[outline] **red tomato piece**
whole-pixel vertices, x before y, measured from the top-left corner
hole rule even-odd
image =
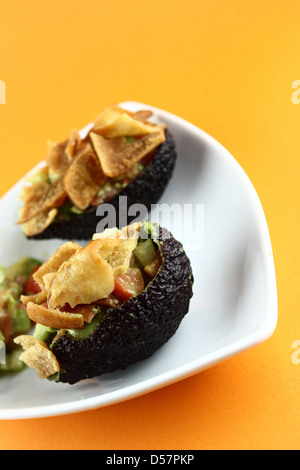
[[[114,293],[121,299],[125,301],[129,300],[130,298],[139,294],[144,290],[145,286],[144,278],[140,269],[136,268],[130,268],[126,273],[120,275],[115,278],[115,288]]]
[[[41,292],[41,288],[39,286],[33,278],[34,273],[40,268],[38,267],[40,266],[36,265],[33,270],[31,275],[29,279],[25,284],[24,287],[24,291],[25,295],[37,294],[37,293]]]
[[[87,305],[85,304],[80,304],[73,308],[72,309],[68,303],[61,308],[60,307],[60,311],[70,313],[77,314],[81,314],[83,317],[85,322],[90,323],[96,315],[97,313],[95,310],[96,305],[92,304]]]
[[[113,291],[108,298],[101,299],[96,302],[97,305],[102,306],[106,306],[111,308],[115,308],[120,307],[123,303],[123,302]]]

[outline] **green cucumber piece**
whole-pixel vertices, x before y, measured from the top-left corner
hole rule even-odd
[[[155,259],[157,255],[156,251],[155,246],[152,240],[149,239],[139,244],[138,245],[134,250],[134,254],[142,265],[142,266],[146,266],[151,263]]]

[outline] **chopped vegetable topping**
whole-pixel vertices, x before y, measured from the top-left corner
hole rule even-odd
[[[137,268],[129,268],[126,273],[120,275],[115,278],[115,286],[114,293],[122,300],[126,301],[130,299],[130,298],[139,294],[144,290],[145,284],[143,276],[141,271]]]
[[[152,262],[154,261],[157,256],[157,255],[153,241],[149,239],[139,244],[138,245],[134,251],[135,256],[137,257],[140,262],[144,267],[148,265]]]
[[[166,140],[165,132],[166,126],[155,124],[147,120],[153,114],[149,111],[140,111],[136,113],[132,113],[117,106],[109,106],[98,116],[82,138],[77,130],[73,130],[67,140],[58,143],[48,142],[46,165],[28,179],[22,193],[23,207],[17,224],[24,224],[24,232],[28,238],[40,234],[53,223],[80,215],[90,207],[94,207],[116,196],[140,174],[144,167],[151,161],[158,146]]]
[[[118,228],[105,230],[102,234],[95,234],[92,241],[84,248],[72,242],[65,243],[41,267],[35,266],[29,280],[26,283],[28,296],[21,297],[27,307],[28,317],[37,324],[34,338],[41,341],[33,341],[23,336],[15,341],[26,349],[21,358],[28,366],[37,368],[38,373],[42,378],[49,377],[58,372],[56,363],[51,354],[51,345],[64,334],[68,334],[79,339],[88,336],[105,316],[108,309],[118,308],[133,297],[137,296],[143,292],[147,285],[156,275],[161,265],[162,260],[157,245],[150,239],[144,240],[141,236],[151,232],[151,225],[137,223],[120,230]],[[0,270],[0,282],[3,277]]]
[[[16,349],[13,339],[16,335],[29,332],[32,326],[31,322],[26,311],[26,307],[22,304],[20,300],[23,294],[31,294],[40,288],[33,282],[33,273],[39,268],[40,262],[32,258],[22,258],[19,262],[5,269],[3,266],[0,266],[0,340],[6,344],[6,364],[0,364],[0,375],[11,372],[17,372],[23,370],[24,364],[18,360],[20,351]]]

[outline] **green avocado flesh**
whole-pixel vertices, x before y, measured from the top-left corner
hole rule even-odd
[[[90,336],[97,326],[102,320],[106,313],[104,310],[97,314],[94,318],[91,323],[85,323],[84,329],[72,330],[65,330],[64,333],[68,336],[78,340],[85,339]],[[46,343],[50,348],[56,336],[60,331],[60,330],[45,326],[40,324],[36,324],[34,335],[34,337]]]
[[[23,362],[19,360],[19,357],[22,352],[20,349],[13,349],[6,352],[6,359],[5,364],[0,364],[0,377],[6,376],[8,374],[12,374],[17,373],[23,371],[26,367],[27,366]]]
[[[12,338],[21,334],[29,333],[32,327],[32,325],[26,311],[22,306],[20,302],[20,297],[24,292],[26,282],[28,281],[35,267],[41,265],[40,261],[33,258],[23,257],[16,263],[6,268],[0,265],[0,347],[5,348],[5,354],[1,353],[2,363],[0,365],[0,376],[10,373],[18,372],[22,371],[25,367],[24,363],[19,360],[21,349],[14,344]],[[3,359],[3,355],[5,355],[5,361]]]
[[[134,251],[134,254],[140,262],[144,267],[151,263],[155,259],[157,255],[154,243],[151,239],[142,242],[138,244],[138,245]]]

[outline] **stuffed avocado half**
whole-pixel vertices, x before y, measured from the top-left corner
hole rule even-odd
[[[26,237],[30,239],[46,239],[57,238],[65,240],[90,240],[103,216],[97,214],[97,208],[106,203],[112,204],[116,211],[116,225],[120,226],[119,217],[119,196],[127,197],[127,205],[143,204],[150,213],[152,205],[159,201],[173,174],[177,158],[176,145],[170,132],[165,124],[156,124],[150,121],[153,112],[145,110],[133,113],[113,104],[105,109],[91,124],[81,131],[73,130],[65,141],[56,143],[48,142],[46,160],[36,173],[28,178],[21,194],[22,204],[18,224],[22,225]]]
[[[101,234],[97,234],[87,246],[82,248],[73,242],[65,243],[35,274],[35,280],[40,287],[40,294],[21,298],[27,306],[28,315],[36,324],[34,336],[22,335],[15,339],[16,343],[22,346],[24,351],[20,358],[30,367],[35,368],[41,378],[47,378],[59,382],[74,384],[80,381],[125,368],[152,355],[174,335],[184,317],[188,313],[190,301],[193,295],[193,276],[191,264],[180,242],[175,239],[167,229],[148,222],[130,225],[121,230],[117,229],[107,230]]]

